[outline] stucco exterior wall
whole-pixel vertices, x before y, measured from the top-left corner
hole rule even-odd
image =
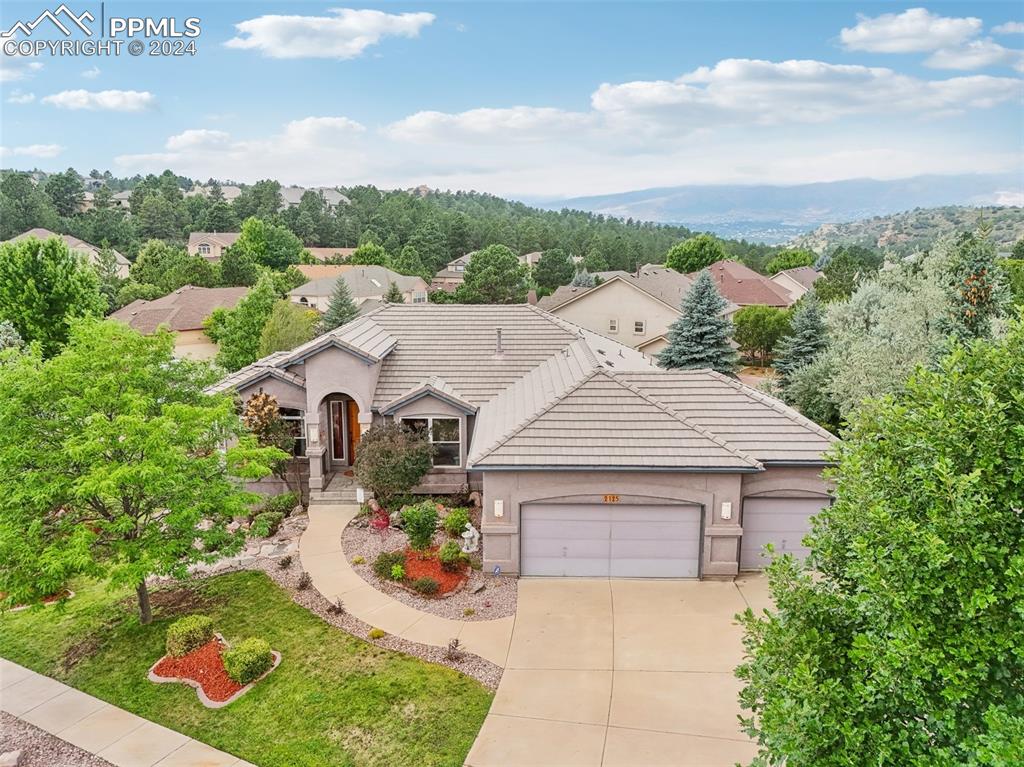
[[[690,504],[703,506],[704,514],[701,578],[730,577],[738,575],[743,497],[757,495],[773,495],[785,497],[823,496],[829,493],[818,467],[771,467],[760,473],[737,473],[554,471],[490,471],[483,474],[483,497],[484,567],[492,570],[497,564],[505,573],[518,573],[520,557],[520,515],[522,503],[537,502],[605,503],[605,496],[615,496],[618,504]],[[501,502],[502,517],[496,516],[496,500]]]
[[[624,344],[635,348],[666,333],[669,326],[678,316],[678,312],[672,308],[633,286],[616,280],[608,283],[597,290],[586,293],[570,303],[554,309],[552,313],[569,321]],[[634,333],[634,321],[645,321],[644,333]],[[611,320],[618,320],[618,329],[615,333],[609,329]]]
[[[174,356],[178,358],[184,358],[200,360],[209,360],[214,358],[218,351],[218,346],[201,330],[189,330],[185,331],[178,331],[175,336]]]

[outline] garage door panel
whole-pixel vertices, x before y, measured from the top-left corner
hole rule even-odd
[[[551,504],[531,504],[523,507],[521,515],[521,570],[524,575],[551,576],[676,577],[697,577],[699,570],[701,531],[701,516],[699,507],[669,506],[612,506],[600,504],[559,505]]]
[[[741,545],[741,569],[748,570],[765,568],[771,560],[763,553],[764,545],[771,543],[775,550],[774,555],[790,554],[802,561],[810,552],[801,542],[810,529],[810,518],[829,503],[828,499],[820,498],[749,498],[744,501],[742,524],[743,534]]]

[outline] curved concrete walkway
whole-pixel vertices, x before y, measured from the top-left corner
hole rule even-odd
[[[341,548],[342,531],[359,511],[358,505],[352,504],[310,506],[309,523],[299,542],[299,554],[303,568],[311,577],[313,586],[326,598],[332,601],[340,598],[347,612],[371,626],[413,642],[446,648],[451,639],[458,638],[462,648],[504,668],[506,664],[515,616],[485,621],[462,621],[443,618],[413,608],[380,591],[363,580],[351,567]]]

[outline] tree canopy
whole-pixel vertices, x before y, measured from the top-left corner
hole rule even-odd
[[[817,259],[816,253],[806,250],[792,249],[794,250],[785,250],[772,257],[765,265],[765,273],[769,275],[774,275],[782,271],[804,266],[813,266]]]
[[[791,317],[789,309],[760,305],[752,305],[741,308],[733,317],[734,330],[733,338],[741,351],[753,358],[757,358],[763,362],[769,361],[777,344],[790,330]]]
[[[681,315],[670,325],[668,333],[668,344],[657,356],[658,365],[667,369],[698,369],[707,368],[724,373],[732,373],[736,365],[736,354],[729,342],[732,328],[732,322],[722,314],[728,303],[721,295],[708,270],[703,270],[681,301]]]
[[[327,309],[320,322],[322,331],[328,331],[341,326],[355,319],[358,315],[358,308],[351,295],[351,291],[347,283],[343,278],[339,277],[336,281]]]
[[[528,288],[528,271],[526,266],[521,264],[515,254],[508,248],[502,245],[492,245],[474,254],[464,272],[464,283],[457,288],[455,295],[456,301],[460,303],[493,303],[500,304],[521,303],[525,301]]]
[[[317,311],[298,305],[284,298],[275,302],[272,310],[261,331],[258,353],[259,359],[274,352],[290,350],[312,339],[315,335],[319,320]]]
[[[701,234],[674,245],[667,253],[665,259],[665,265],[682,273],[690,273],[702,270],[716,262],[726,258],[726,253],[718,239],[708,234]]]
[[[560,248],[555,248],[543,252],[535,265],[533,273],[534,279],[539,286],[553,290],[563,285],[567,285],[572,281],[575,274],[575,266],[568,254]]]
[[[235,371],[259,359],[263,328],[270,318],[278,298],[271,275],[264,275],[247,295],[232,309],[217,308],[205,323],[205,332],[219,346],[216,362],[229,371]]]

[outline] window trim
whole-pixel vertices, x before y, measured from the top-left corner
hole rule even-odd
[[[451,415],[409,415],[398,417],[401,423],[414,420],[427,420],[427,432],[428,441],[431,445],[440,444],[458,444],[457,464],[435,464],[432,457],[432,468],[447,469],[461,468],[463,464],[463,454],[462,449],[464,436],[463,431],[463,418]],[[458,442],[444,441],[435,442],[433,438],[433,424],[434,420],[453,420],[457,422],[459,431]]]
[[[212,251],[211,246],[207,243],[199,243],[198,250],[199,255],[209,255]]]
[[[634,331],[633,331],[635,335],[644,335],[646,332],[646,320],[635,320],[634,323]]]
[[[609,318],[608,323],[608,332],[613,333],[618,333],[619,331],[618,318]]]
[[[307,440],[305,420],[305,411],[297,408],[288,408],[279,406],[278,410],[280,419],[286,422],[294,422],[299,424],[296,434],[293,435],[294,441],[292,456],[297,458],[306,456]],[[298,415],[286,415],[284,411],[294,411]]]

